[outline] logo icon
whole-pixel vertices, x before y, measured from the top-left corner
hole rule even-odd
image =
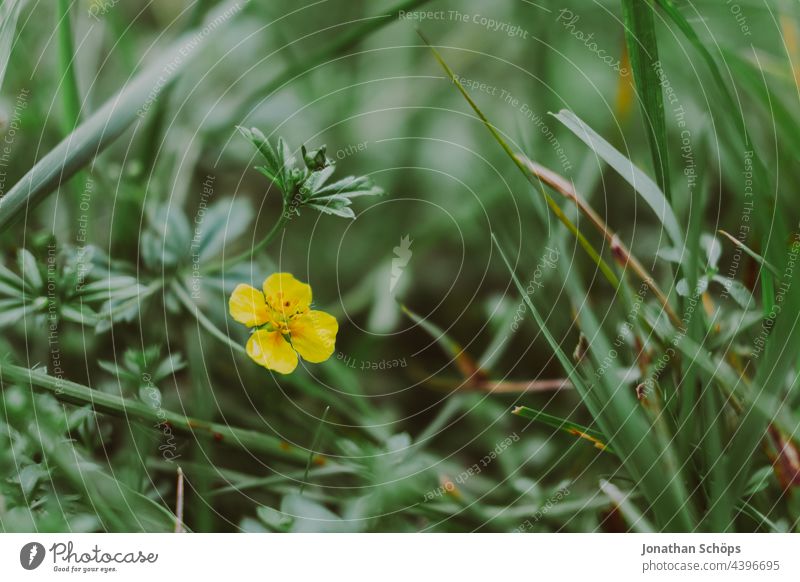
[[[20,562],[23,568],[27,570],[33,570],[39,567],[42,563],[45,557],[45,549],[42,544],[35,542],[30,542],[23,546],[20,552]]]

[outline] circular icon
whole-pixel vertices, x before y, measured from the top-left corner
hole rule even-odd
[[[39,567],[42,563],[45,557],[45,549],[42,544],[35,542],[30,542],[23,546],[20,552],[20,562],[23,568],[27,570],[33,570]]]

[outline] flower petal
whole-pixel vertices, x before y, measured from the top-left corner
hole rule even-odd
[[[328,313],[312,310],[305,314],[297,317],[289,323],[292,345],[304,360],[314,363],[319,363],[328,359],[332,354],[335,348],[335,341],[338,328],[338,321]]]
[[[232,317],[237,321],[249,327],[253,327],[265,324],[269,318],[266,304],[264,296],[259,290],[249,285],[243,284],[239,284],[234,290],[229,301],[229,310]]]
[[[280,332],[274,331],[258,330],[252,334],[246,345],[246,350],[249,356],[259,365],[282,374],[289,374],[296,368],[298,361],[297,355],[289,343]]]
[[[291,273],[276,273],[271,275],[264,281],[263,288],[267,302],[273,310],[288,316],[307,310],[312,302],[312,291],[310,286],[295,279]]]

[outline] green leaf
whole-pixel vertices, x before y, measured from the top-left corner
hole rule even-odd
[[[4,0],[0,6],[0,89],[2,89],[4,79],[16,35],[16,29],[19,16],[22,9],[28,0]]]
[[[361,176],[361,177],[349,176],[334,183],[328,185],[314,192],[313,198],[322,198],[331,195],[342,195],[348,198],[354,198],[359,196],[376,195],[381,195],[384,193],[382,189],[374,185],[368,177]]]
[[[61,120],[65,135],[70,133],[77,125],[80,120],[81,103],[74,65],[75,55],[74,51],[73,30],[70,12],[71,0],[58,0],[57,24],[59,61],[61,77],[59,85],[64,106],[64,111]]]
[[[357,523],[346,521],[322,505],[306,497],[296,494],[291,494],[284,497],[281,504],[281,512],[292,519],[291,532],[296,533],[313,533],[350,532],[356,531]]]
[[[5,230],[9,225],[36,206],[45,198],[96,157],[128,129],[135,122],[143,117],[158,95],[154,87],[164,90],[173,83],[180,73],[201,51],[199,45],[185,55],[187,43],[195,44],[212,42],[221,26],[217,26],[211,34],[199,34],[195,31],[191,31],[160,52],[160,58],[131,81],[125,84],[121,90],[39,161],[6,194],[0,207],[0,230]],[[209,16],[209,21],[241,4],[239,0],[231,0],[222,4]],[[172,74],[165,75],[166,66],[171,67]]]
[[[199,243],[193,238],[191,244],[199,246],[199,258],[204,261],[220,255],[228,243],[238,238],[249,228],[253,214],[253,210],[249,200],[242,198],[222,200],[210,206],[203,216],[196,232],[200,235]]]
[[[605,442],[605,437],[598,431],[559,417],[551,415],[535,409],[525,406],[518,406],[513,409],[512,414],[543,423],[556,429],[566,432],[572,436],[576,436],[588,440],[593,443],[595,447],[601,450],[609,450]]]
[[[625,23],[626,43],[632,66],[637,90],[658,184],[669,201],[671,198],[669,171],[668,144],[662,89],[658,73],[659,61],[652,0],[622,0],[622,6]]]
[[[305,206],[315,209],[325,214],[333,215],[353,219],[355,218],[355,212],[349,207],[351,203],[348,199],[343,197],[332,196],[313,202],[308,202]]]
[[[19,249],[18,257],[20,272],[25,283],[33,289],[40,291],[44,291],[44,283],[35,257],[27,249]]]
[[[607,163],[634,188],[655,213],[663,225],[673,245],[678,248],[683,248],[684,238],[676,217],[669,203],[655,182],[621,153],[571,111],[563,110],[556,114],[550,114],[560,121]]]

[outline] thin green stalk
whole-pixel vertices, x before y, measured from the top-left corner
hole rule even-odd
[[[284,228],[290,219],[290,215],[287,211],[285,201],[282,206],[280,218],[276,221],[269,232],[255,245],[230,259],[224,259],[204,269],[202,273],[206,274],[218,272],[224,268],[228,269],[244,261],[252,261],[257,252],[266,247]]]
[[[80,115],[81,105],[74,65],[75,58],[74,51],[73,29],[70,14],[70,8],[72,0],[58,0],[57,23],[57,31],[58,37],[61,93],[64,109],[61,119],[64,136],[70,134],[80,122]]]
[[[672,202],[669,174],[668,145],[662,88],[657,69],[659,61],[654,15],[655,9],[651,0],[623,0],[622,5],[625,24],[626,42],[634,74],[634,80],[637,90],[658,184],[668,201]]]
[[[189,295],[179,282],[173,281],[170,288],[191,315],[196,318],[199,324],[204,328],[213,336],[230,347],[232,349],[242,354],[246,354],[245,348],[234,341],[217,327],[200,309],[193,301]]]
[[[196,436],[203,435],[212,437],[214,441],[235,448],[249,452],[259,452],[284,461],[300,464],[306,462],[306,454],[300,449],[287,449],[280,439],[256,431],[232,427],[228,425],[204,421],[162,409],[156,409],[142,402],[126,399],[120,396],[99,391],[71,381],[50,376],[44,373],[8,363],[0,362],[0,379],[4,383],[13,383],[38,388],[53,394],[58,400],[84,406],[88,405],[98,412],[112,415],[131,421],[138,422],[157,431],[168,425],[171,430]]]
[[[566,215],[552,197],[547,193],[539,180],[534,178],[515,154],[496,128],[488,119],[480,109],[463,86],[440,54],[418,29],[419,36],[432,52],[452,83],[456,86],[473,110],[501,147],[532,186],[540,191],[547,204],[556,216],[576,238],[581,246],[595,263],[608,281],[616,289],[620,287],[620,281],[611,268],[602,258],[590,243]]]
[[[326,406],[316,430],[314,436],[311,447],[309,451],[308,457],[302,481],[301,481],[299,489],[299,494],[302,495],[304,489],[308,479],[309,473],[314,457],[314,452],[316,449],[328,414],[330,410],[330,406]]]

